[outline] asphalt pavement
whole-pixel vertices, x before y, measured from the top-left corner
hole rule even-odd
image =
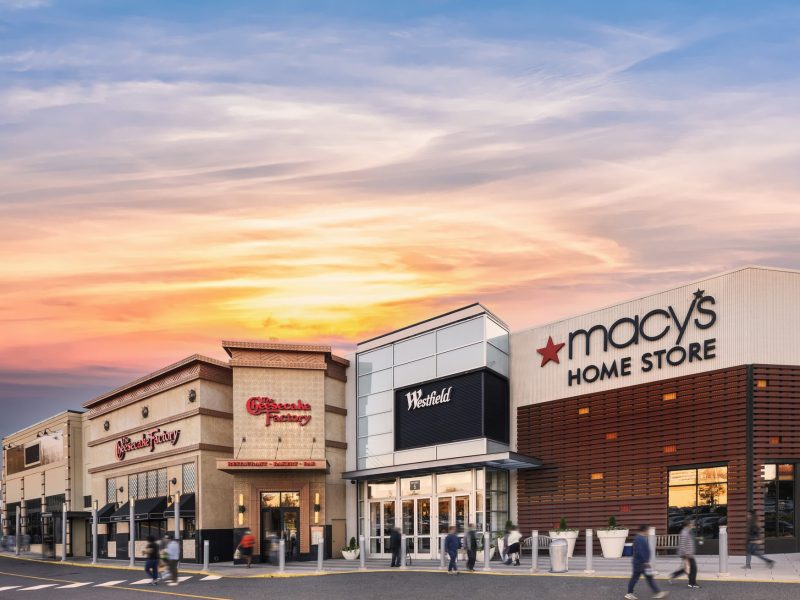
[[[182,574],[183,579],[177,587],[147,585],[145,573],[110,567],[96,568],[0,557],[0,596],[11,597],[88,600],[114,598],[141,598],[142,594],[215,600],[278,597],[302,600],[341,598],[348,600],[401,600],[492,597],[594,600],[622,599],[627,581],[616,577],[561,577],[544,574],[532,576],[504,574],[461,574],[453,577],[443,572],[390,571],[320,575],[308,574],[283,577],[260,577],[256,578],[224,577],[188,571]],[[671,593],[671,598],[693,600],[796,600],[800,595],[800,584],[712,581],[703,583],[703,589],[689,590],[685,581],[672,587],[662,580],[659,584]],[[652,597],[644,582],[640,582],[637,588],[639,599]]]

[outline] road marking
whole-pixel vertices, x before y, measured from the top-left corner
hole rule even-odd
[[[0,587],[0,591],[5,591],[17,588],[21,586],[3,586],[5,587]]]
[[[25,588],[20,589],[19,591],[30,591],[43,589],[47,588],[54,587],[58,584],[40,584],[42,585],[33,586]]]
[[[0,571],[0,575],[6,575],[19,578],[34,579],[34,580],[49,581],[60,583],[76,583],[72,580],[67,580],[45,577],[41,577],[26,575],[10,572],[4,572]]]
[[[192,578],[192,576],[182,576],[177,578],[179,584],[186,581]]]
[[[75,583],[67,585],[60,586],[55,589],[72,589],[90,585],[91,585],[95,582],[78,582],[80,583]]]
[[[152,578],[146,578],[141,580],[133,582],[129,585],[143,585],[148,584],[153,582]]]
[[[212,581],[221,579],[223,578],[221,576],[211,575],[208,576],[204,577],[200,580],[203,581]]]
[[[95,585],[94,587],[111,587],[126,582],[126,580],[114,580]]]

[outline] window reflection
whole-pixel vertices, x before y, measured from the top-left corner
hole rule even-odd
[[[795,537],[795,524],[794,464],[764,465],[763,476],[764,482],[764,528],[765,536],[770,538]]]
[[[686,518],[693,517],[696,521],[697,534],[706,538],[717,538],[719,534],[719,526],[727,524],[727,466],[722,465],[695,469],[677,469],[669,471],[668,508],[668,533],[679,533]]]

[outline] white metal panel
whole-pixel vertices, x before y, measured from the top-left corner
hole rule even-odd
[[[409,464],[427,461],[431,461],[436,459],[436,448],[432,446],[410,450],[398,451],[394,452],[394,463],[398,465],[403,464]]]
[[[800,365],[800,273],[786,270],[749,267],[557,322],[511,334],[511,391],[513,407],[525,405],[751,363]],[[575,342],[573,358],[569,358],[569,333],[582,329],[587,330],[596,325],[610,326],[619,319],[641,317],[655,309],[668,310],[671,306],[680,321],[691,308],[696,290],[714,297],[715,305],[705,304],[716,312],[716,323],[707,329],[699,329],[693,319],[705,322],[695,307],[680,345],[686,349],[690,343],[702,343],[708,339],[715,339],[714,359],[686,362],[676,366],[666,365],[643,372],[642,354],[675,347],[677,331],[675,324],[665,337],[656,341],[641,340],[625,348],[603,351],[599,333],[593,339],[589,357]],[[629,357],[631,361],[630,375],[570,385],[568,373],[591,366],[621,364],[621,360]],[[551,361],[544,365],[537,349],[545,347],[551,336],[555,344],[566,343],[557,355],[559,362]],[[660,325],[669,322],[656,314],[647,326],[650,336],[660,331]],[[627,339],[625,325],[620,325],[616,335],[619,342]]]
[[[471,440],[440,445],[436,446],[436,459],[445,459],[477,455],[486,453],[486,438]]]

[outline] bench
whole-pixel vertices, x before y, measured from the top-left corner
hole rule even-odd
[[[679,534],[658,534],[656,537],[656,549],[657,553],[660,551],[665,554],[676,551],[678,547],[679,539]],[[539,551],[548,550],[551,538],[545,535],[538,535],[538,547]],[[532,547],[532,536],[521,539],[521,552],[530,554]]]
[[[540,552],[543,550],[548,550],[551,539],[549,536],[539,535],[537,541],[537,545]],[[532,535],[522,539],[520,545],[521,543],[521,553],[531,553],[532,549]]]

